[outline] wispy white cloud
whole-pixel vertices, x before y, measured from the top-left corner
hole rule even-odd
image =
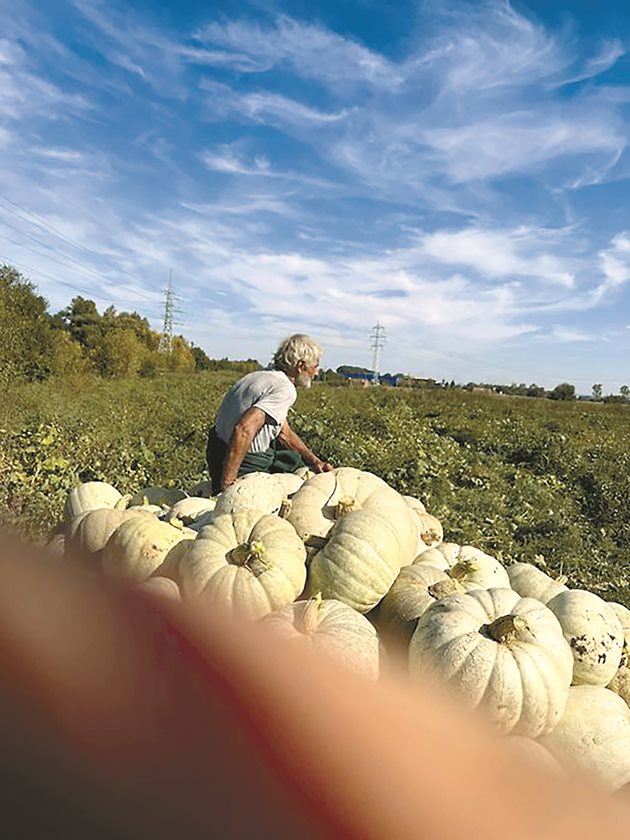
[[[618,39],[612,39],[604,42],[601,46],[599,52],[587,60],[582,70],[569,78],[558,83],[558,85],[572,84],[592,78],[605,72],[614,66],[620,58],[624,56],[627,51],[622,42]]]
[[[556,232],[556,242],[550,243],[549,233],[525,227],[510,229],[488,229],[472,228],[456,231],[440,231],[420,236],[420,245],[422,253],[432,260],[452,266],[465,266],[483,277],[494,278],[534,277],[564,288],[571,288],[575,285],[574,261],[568,258],[562,259],[547,250],[552,243],[556,246],[564,238],[561,231]]]
[[[576,343],[592,342],[600,340],[598,336],[578,329],[573,329],[558,325],[553,328],[550,334],[550,338],[555,341],[563,343]]]
[[[207,49],[184,50],[182,54],[190,60],[230,67],[241,72],[261,73],[279,65],[287,66],[303,77],[326,82],[336,90],[351,82],[361,82],[389,88],[401,81],[400,71],[382,55],[349,38],[345,38],[320,26],[309,24],[281,15],[269,26],[242,20],[223,23],[212,23],[198,30],[194,38]]]

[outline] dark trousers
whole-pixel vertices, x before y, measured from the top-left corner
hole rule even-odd
[[[238,472],[238,477],[254,472],[283,473],[293,472],[299,468],[307,465],[301,456],[293,450],[272,447],[262,452],[248,452],[242,462]],[[216,495],[221,492],[224,462],[227,454],[228,448],[227,444],[219,438],[213,425],[209,431],[206,452],[206,460],[212,483],[212,494]]]

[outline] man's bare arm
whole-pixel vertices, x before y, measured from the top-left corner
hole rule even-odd
[[[234,429],[230,441],[224,465],[222,483],[222,490],[233,484],[238,475],[238,471],[246,454],[254,438],[265,423],[267,415],[262,409],[253,406],[243,414]]]
[[[283,424],[278,438],[281,444],[287,448],[299,453],[306,462],[312,465],[314,471],[318,473],[332,470],[334,467],[329,463],[321,459],[311,451],[294,430],[290,426],[286,419]]]

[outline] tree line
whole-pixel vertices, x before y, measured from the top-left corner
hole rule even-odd
[[[73,374],[89,374],[115,378],[125,378],[137,376],[152,377],[165,372],[185,373],[210,369],[234,368],[244,373],[261,367],[256,360],[237,361],[210,359],[204,351],[181,336],[173,336],[170,352],[160,352],[161,334],[151,329],[147,319],[135,312],[118,312],[112,305],[100,314],[93,300],[76,296],[67,307],[53,314],[49,313],[47,300],[37,293],[37,287],[12,266],[0,264],[0,382],[44,380],[52,376],[64,377]]]

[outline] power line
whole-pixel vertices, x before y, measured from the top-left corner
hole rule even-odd
[[[58,279],[40,270],[11,258],[0,254],[0,260],[3,261],[8,265],[14,265],[26,270],[32,275],[43,277],[56,283],[87,295],[105,301],[112,303],[129,304],[130,302],[128,298],[123,299],[106,297],[97,293],[95,294],[93,289],[87,289]]]
[[[15,202],[7,196],[0,192],[0,198],[9,203],[12,207],[16,208],[18,217],[29,216],[36,220],[33,222],[26,218],[27,223],[34,225],[45,231],[43,232],[52,231],[54,235],[71,245],[86,252],[90,256],[102,259],[101,255],[59,231],[53,226],[40,217]],[[135,281],[138,278],[120,268],[116,267],[117,272]],[[9,208],[1,208],[6,210]]]

